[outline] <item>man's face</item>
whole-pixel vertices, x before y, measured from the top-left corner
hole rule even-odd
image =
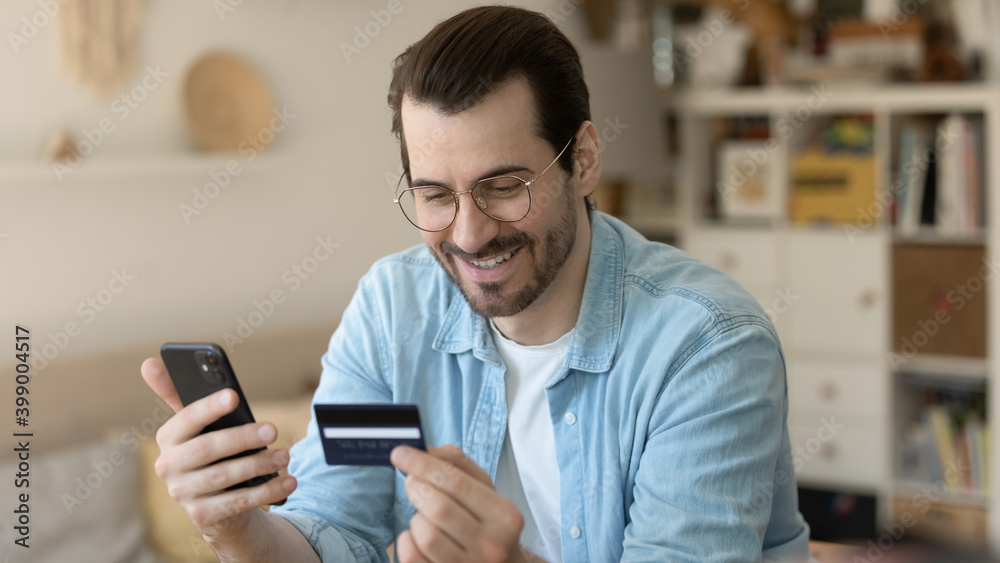
[[[433,254],[476,313],[488,317],[512,316],[524,310],[540,296],[558,276],[572,249],[577,233],[577,197],[570,185],[571,179],[557,163],[530,186],[531,207],[527,216],[516,222],[500,222],[486,215],[473,202],[470,194],[460,195],[457,217],[451,226],[440,232],[422,232],[422,236]],[[546,168],[556,155],[551,146],[536,134],[533,96],[526,82],[519,78],[508,81],[474,107],[454,115],[441,114],[432,106],[415,104],[407,97],[402,103],[402,119],[413,185],[438,185],[458,192],[470,190],[478,180],[500,175],[513,175],[529,181]]]

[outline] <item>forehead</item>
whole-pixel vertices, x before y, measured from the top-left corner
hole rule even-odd
[[[489,159],[491,154],[495,165],[497,158],[517,158],[537,150],[544,140],[537,136],[533,94],[525,80],[519,78],[506,81],[477,104],[456,114],[443,113],[431,104],[416,103],[408,97],[404,97],[401,110],[403,128],[411,169],[422,174],[432,172],[444,161]]]

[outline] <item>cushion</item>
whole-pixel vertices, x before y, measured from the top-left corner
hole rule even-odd
[[[145,541],[146,531],[142,509],[139,500],[139,462],[133,446],[118,440],[99,441],[43,454],[30,453],[30,449],[37,438],[28,438],[28,488],[9,487],[0,498],[0,511],[9,516],[20,506],[18,493],[28,493],[28,550],[13,544],[20,534],[10,526],[0,526],[0,539],[16,561],[61,563],[67,561],[121,563],[153,563],[161,561]],[[0,474],[13,477],[18,471],[18,460],[0,463]]]
[[[151,544],[171,562],[182,563],[218,562],[218,558],[191,522],[183,508],[169,496],[164,482],[155,474],[154,465],[159,455],[159,449],[152,435],[141,440],[139,450],[142,463],[143,503],[149,524],[149,539]],[[272,447],[287,448],[305,436],[311,412],[311,396],[304,396],[295,399],[279,401],[252,402],[251,407],[256,420],[273,422],[278,430],[278,438]]]

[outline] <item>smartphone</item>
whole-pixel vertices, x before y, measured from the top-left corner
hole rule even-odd
[[[161,348],[161,356],[183,405],[185,406],[225,388],[233,389],[238,394],[239,404],[235,410],[223,416],[203,429],[201,434],[232,427],[241,426],[255,421],[232,367],[224,350],[216,343],[166,343]],[[229,490],[260,485],[278,476],[277,472],[255,477],[227,488]],[[254,454],[267,448],[262,447],[245,451],[222,459],[215,463]],[[283,500],[273,504],[284,504]]]

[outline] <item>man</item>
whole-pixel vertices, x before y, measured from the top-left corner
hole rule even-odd
[[[589,100],[577,52],[543,15],[515,8],[482,6],[445,20],[395,61],[389,99],[405,171],[396,194],[405,219],[421,230],[426,244],[380,260],[363,279],[329,346],[315,403],[418,403],[429,445],[446,445],[423,452],[400,446],[391,455],[396,468],[327,466],[313,420],[307,438],[292,448],[289,475],[250,489],[220,492],[229,485],[283,468],[290,458],[283,449],[208,466],[213,461],[275,440],[274,426],[264,422],[198,436],[199,429],[235,407],[234,393],[222,391],[179,411],[156,436],[162,449],[156,470],[223,561],[385,561],[387,546],[394,541],[400,561],[749,561],[806,557],[808,530],[799,515],[786,424],[787,406],[783,359],[773,326],[753,299],[728,278],[668,246],[649,242],[617,220],[589,209],[587,196],[597,187],[600,171],[599,135],[589,119]],[[181,407],[158,359],[142,365],[147,383],[177,409]],[[259,507],[289,496],[286,505],[264,513]]]

